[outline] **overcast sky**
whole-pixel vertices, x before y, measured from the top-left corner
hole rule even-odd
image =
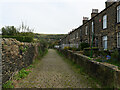
[[[107,0],[1,0],[0,3],[0,28],[4,26],[13,26],[18,27],[21,25],[22,21],[31,28],[33,28],[36,30],[33,32],[48,34],[66,34],[72,30],[82,25],[82,22],[83,16],[89,17],[90,20],[92,9],[99,9],[99,12],[105,8],[105,1]]]

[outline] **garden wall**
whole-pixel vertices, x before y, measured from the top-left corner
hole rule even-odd
[[[38,48],[40,45],[41,44],[29,43],[24,43],[20,42],[15,39],[7,39],[3,38],[2,41],[2,83],[6,82],[8,80],[13,76],[15,72],[21,70],[21,69],[26,67],[31,64],[32,64],[33,60],[34,60],[38,53]]]
[[[88,57],[81,54],[79,54],[69,50],[63,50],[59,49],[60,52],[69,59],[76,63],[77,64],[84,68],[85,72],[89,75],[96,78],[97,80],[101,82],[103,86],[114,87],[120,88],[120,70],[118,70],[118,67],[110,64],[97,62],[92,59],[91,59]]]

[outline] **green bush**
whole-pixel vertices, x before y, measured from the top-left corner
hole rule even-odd
[[[79,45],[79,49],[82,50],[85,48],[89,47],[90,45],[87,43],[84,42]]]

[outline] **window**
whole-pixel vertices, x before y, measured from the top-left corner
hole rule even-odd
[[[117,37],[117,47],[120,48],[120,32],[118,32]]]
[[[102,40],[103,38],[103,47],[105,51],[107,48],[107,36],[103,36]]]
[[[94,23],[92,21],[92,33],[94,33]]]
[[[86,26],[85,29],[85,35],[89,34],[88,33],[88,26]]]
[[[78,38],[78,31],[76,37]]]
[[[107,15],[104,15],[103,18],[103,29],[107,28]]]
[[[117,8],[117,23],[119,23],[120,21],[120,4]]]

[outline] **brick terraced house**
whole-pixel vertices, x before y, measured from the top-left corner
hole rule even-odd
[[[71,47],[75,47],[79,48],[78,47],[81,42],[86,42],[90,44],[91,46],[92,40],[92,36],[94,37],[93,40],[93,47],[97,47],[101,49],[113,49],[120,48],[120,0],[115,1],[111,0],[107,0],[105,3],[106,7],[104,10],[99,13],[98,14],[98,9],[92,9],[91,18],[89,21],[88,17],[83,17],[83,25],[82,25],[68,33],[68,35],[66,35],[62,40],[61,38],[60,44],[61,48],[63,48],[67,46]]]

